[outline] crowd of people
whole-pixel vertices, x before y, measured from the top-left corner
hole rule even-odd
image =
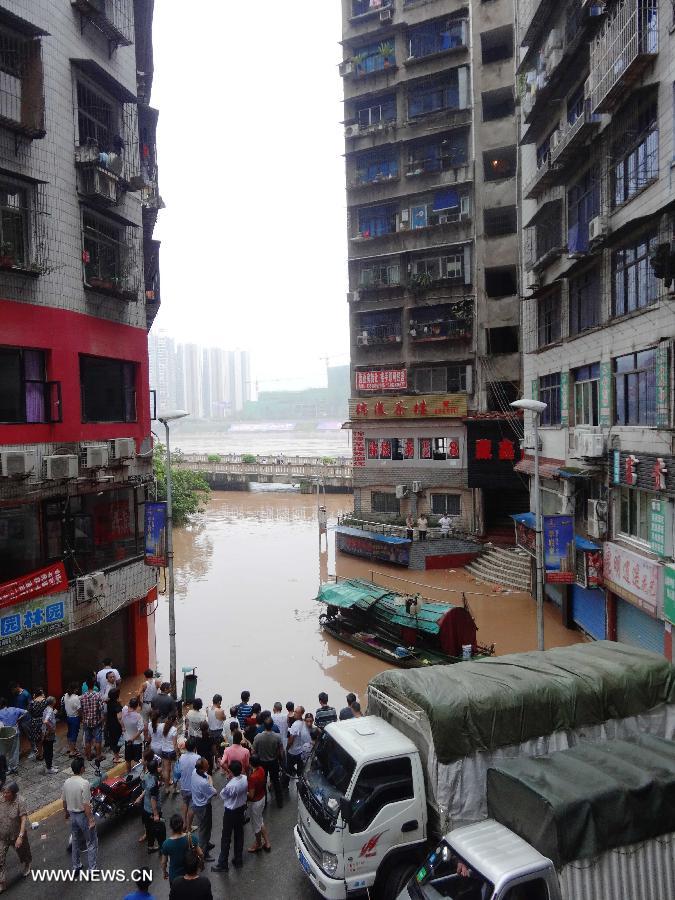
[[[11,686],[12,702],[0,698],[0,723],[18,732],[9,754],[0,758],[0,893],[5,887],[5,862],[8,849],[14,846],[25,877],[30,872],[31,854],[27,831],[27,811],[16,781],[6,782],[7,773],[17,773],[21,733],[30,744],[29,758],[44,760],[45,774],[55,774],[53,751],[58,719],[64,720],[72,773],[62,788],[63,811],[71,826],[73,870],[94,869],[98,866],[98,841],[89,780],[84,775],[88,759],[100,763],[108,750],[114,763],[124,761],[128,772],[141,772],[142,792],[136,801],[141,808],[144,830],[138,841],[146,844],[148,854],[159,853],[163,877],[169,881],[171,900],[207,900],[212,896],[210,881],[202,874],[206,863],[212,863],[211,872],[220,874],[244,865],[245,854],[271,853],[272,844],[265,818],[269,792],[279,808],[283,807],[292,780],[299,778],[324,727],[332,722],[363,715],[355,694],[348,694],[346,706],[338,712],[322,691],[315,713],[292,701],[277,701],[266,709],[243,690],[237,703],[224,707],[222,695],[216,693],[206,707],[200,697],[181,707],[167,682],[160,681],[151,670],[146,670],[143,681],[122,706],[120,699],[121,674],[107,658],[100,669],[85,678],[81,686],[71,683],[60,701],[40,689],[30,692],[17,683]],[[223,823],[218,857],[212,855],[213,804],[217,795],[222,803]],[[251,843],[244,848],[245,825],[250,822]],[[147,883],[132,898],[151,896]],[[163,808],[168,805],[168,830]]]

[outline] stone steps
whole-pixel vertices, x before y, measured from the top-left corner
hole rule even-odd
[[[465,567],[467,571],[481,580],[518,590],[529,591],[531,586],[530,581],[530,556],[525,551],[511,550],[493,546],[489,548],[480,556]]]

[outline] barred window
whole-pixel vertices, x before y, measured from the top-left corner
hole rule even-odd
[[[658,300],[660,284],[651,267],[649,257],[658,244],[658,237],[654,234],[645,236],[637,242],[613,253],[613,316],[620,316],[653,304]]]
[[[560,295],[559,291],[554,291],[541,298],[538,304],[538,346],[541,347],[560,341],[561,335]]]
[[[602,303],[601,290],[601,276],[599,268],[594,267],[569,280],[569,332],[571,337],[600,324]]]
[[[633,112],[614,121],[617,136],[612,145],[612,189],[611,193],[613,206],[618,206],[629,200],[651,182],[658,178],[658,111],[656,98],[652,97],[637,108],[637,113]]]
[[[553,373],[539,378],[539,400],[547,404],[547,408],[541,413],[541,425],[559,425],[561,422],[561,382],[560,373]]]
[[[656,350],[652,348],[648,350],[619,357],[614,360],[615,404],[615,423],[621,425],[639,425],[654,426],[656,422]]]

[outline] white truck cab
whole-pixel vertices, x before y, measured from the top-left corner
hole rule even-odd
[[[422,765],[415,744],[391,725],[378,717],[366,716],[328,725],[315,750],[298,785],[298,820],[295,830],[295,847],[300,864],[321,896],[330,900],[344,900],[374,887],[381,896],[396,897],[424,852],[427,833],[427,806]]]

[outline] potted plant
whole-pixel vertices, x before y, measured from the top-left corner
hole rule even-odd
[[[363,52],[359,52],[353,56],[352,61],[354,67],[354,71],[357,76],[365,74],[361,67],[367,57],[367,54]]]
[[[11,242],[3,242],[0,246],[0,266],[5,267],[11,267],[15,265],[15,256],[14,247]]]
[[[384,68],[389,68],[392,64],[394,62],[395,50],[394,44],[390,41],[382,41],[378,47],[378,51],[383,60],[383,64]]]

